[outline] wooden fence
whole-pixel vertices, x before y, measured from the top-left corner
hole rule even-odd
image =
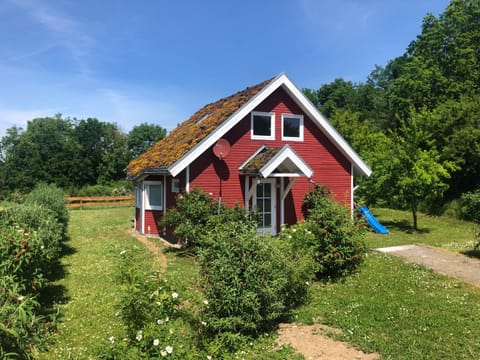
[[[106,206],[130,206],[134,204],[134,195],[125,195],[123,196],[98,196],[76,197],[69,197],[65,198],[67,204],[66,206],[70,208],[81,207]]]

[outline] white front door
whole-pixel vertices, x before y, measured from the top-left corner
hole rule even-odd
[[[260,182],[256,187],[256,191],[254,201],[257,213],[259,217],[259,221],[258,232],[269,232],[276,236],[276,194],[275,179],[265,179]]]

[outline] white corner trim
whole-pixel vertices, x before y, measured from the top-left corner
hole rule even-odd
[[[276,153],[273,157],[266,165],[259,170],[260,174],[265,178],[269,176],[280,164],[288,158],[292,161],[305,176],[309,178],[313,175],[313,171],[295,152],[287,143],[277,154]]]

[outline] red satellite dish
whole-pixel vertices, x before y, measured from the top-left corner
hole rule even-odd
[[[218,142],[214,145],[213,150],[214,154],[221,160],[227,156],[229,154],[230,150],[230,144],[227,140],[223,139],[221,139],[217,141]]]

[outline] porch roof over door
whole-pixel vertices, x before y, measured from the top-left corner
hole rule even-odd
[[[309,178],[313,175],[313,171],[309,165],[287,144],[280,148],[274,148],[270,149],[265,145],[263,145],[246,160],[239,168],[240,173],[244,175],[257,176],[265,178],[270,177],[297,177],[304,176]]]

